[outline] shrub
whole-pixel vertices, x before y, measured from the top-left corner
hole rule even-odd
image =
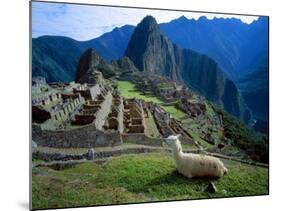
[[[216,108],[217,113],[218,113],[222,114],[223,122],[224,136],[227,138],[232,140],[235,145],[246,152],[251,158],[252,159],[259,162],[268,163],[269,159],[269,153],[268,136],[264,134],[258,132],[251,128],[250,128],[238,119],[230,114],[225,112],[220,109]]]

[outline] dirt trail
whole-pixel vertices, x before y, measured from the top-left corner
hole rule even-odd
[[[73,149],[63,149],[52,148],[40,147],[33,151],[33,158],[43,160],[48,163],[53,162],[51,163],[58,162],[67,162],[80,161],[84,162],[89,159],[87,149],[77,149],[74,152]],[[124,155],[127,154],[140,154],[158,152],[167,152],[172,153],[171,149],[167,147],[160,147],[141,145],[134,144],[130,145],[124,145],[116,147],[110,147],[96,148],[94,155],[94,160],[90,160],[93,161],[103,159],[107,159],[111,157]],[[220,154],[218,153],[212,153],[202,150],[182,150],[186,153],[197,153],[204,154],[220,158],[234,161],[246,164],[263,167],[268,167],[267,164],[260,163],[248,160],[243,160],[239,158]]]

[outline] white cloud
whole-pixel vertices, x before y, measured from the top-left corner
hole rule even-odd
[[[197,19],[202,16],[206,16],[209,20],[215,17],[220,18],[238,18],[245,23],[249,23],[259,18],[256,16],[251,16],[229,15],[205,13],[175,11],[143,9],[112,7],[97,6],[87,5],[65,4],[38,2],[32,2],[32,37],[36,37],[44,35],[54,35],[67,36],[79,40],[88,40],[99,36],[106,32],[110,31],[115,27],[120,27],[126,24],[136,25],[147,15],[151,15],[155,17],[158,23],[168,22],[183,15],[189,19]]]

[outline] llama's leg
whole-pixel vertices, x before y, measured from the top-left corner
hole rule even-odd
[[[228,172],[227,168],[224,168],[224,175],[228,173]]]

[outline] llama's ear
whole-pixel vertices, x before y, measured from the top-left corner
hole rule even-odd
[[[176,136],[177,138],[181,137],[181,134],[177,134]]]

